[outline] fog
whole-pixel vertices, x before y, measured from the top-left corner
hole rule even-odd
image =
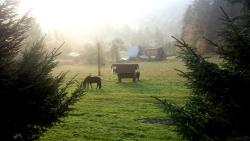
[[[181,34],[183,17],[188,6],[193,0],[116,0],[107,0],[103,1],[97,0],[44,0],[22,0],[19,9],[20,13],[24,13],[31,10],[33,16],[35,17],[41,28],[43,33],[47,35],[51,42],[66,42],[66,47],[70,48],[70,50],[77,50],[82,49],[85,44],[92,44],[98,41],[107,44],[116,38],[120,38],[125,42],[126,46],[133,45],[160,46],[154,41],[159,39],[163,45],[171,41],[170,35],[178,36]]]

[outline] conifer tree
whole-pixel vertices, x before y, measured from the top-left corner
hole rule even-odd
[[[216,47],[212,46],[206,42],[203,37],[209,38],[211,40],[216,41],[217,39],[217,33],[223,26],[222,22],[220,20],[221,12],[219,7],[223,7],[230,15],[234,16],[239,15],[241,5],[233,5],[228,2],[224,0],[194,0],[192,5],[189,6],[184,16],[183,22],[182,37],[187,42],[192,46],[196,47],[198,52],[202,54],[213,53],[217,52],[216,51]]]
[[[61,119],[59,118],[66,116],[70,110],[70,106],[76,102],[85,91],[80,82],[74,84],[75,80],[65,82],[65,77],[66,73],[62,73],[56,76],[52,75],[52,71],[57,64],[55,60],[59,54],[57,48],[51,52],[47,52],[44,48],[43,39],[39,40],[31,47],[27,47],[27,49],[21,56],[17,58],[19,51],[23,45],[24,41],[27,37],[27,33],[31,25],[30,23],[33,19],[26,15],[20,18],[16,11],[17,2],[13,0],[0,1],[0,141],[11,141],[15,140],[20,141],[29,141],[38,139],[45,130],[53,125]],[[72,89],[70,94],[68,88]]]
[[[207,59],[197,53],[196,49],[190,46],[183,40],[176,39],[177,43],[181,50],[181,54],[180,56],[185,63],[188,69],[187,73],[180,71],[180,75],[187,79],[187,86],[191,89],[191,93],[184,106],[179,106],[167,101],[160,101],[164,103],[166,111],[170,112],[179,132],[183,135],[184,138],[195,141],[233,141],[250,140],[250,113],[250,104],[249,100],[250,96],[250,22],[250,12],[246,11],[241,15],[235,18],[229,17],[223,9],[223,22],[225,26],[218,36],[220,43],[216,44],[210,41],[209,42],[217,47],[219,56],[223,59],[222,65],[220,65],[207,61]]]
[[[6,72],[10,72],[10,67],[13,61],[14,57],[15,56],[16,56],[22,45],[22,43],[25,39],[26,38],[25,33],[29,30],[30,26],[30,22],[32,21],[32,18],[28,17],[28,15],[23,16],[22,18],[18,18],[18,16],[16,12],[17,2],[13,0],[3,0],[5,1],[0,1],[0,78],[7,76]]]

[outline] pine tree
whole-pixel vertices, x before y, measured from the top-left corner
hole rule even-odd
[[[7,0],[3,1],[0,1],[0,78],[5,78],[3,77],[7,76],[6,72],[9,72],[12,63],[14,58],[17,54],[19,50],[22,45],[23,40],[26,38],[25,33],[29,30],[30,26],[30,22],[32,21],[32,18],[28,17],[28,15],[23,16],[22,18],[18,18],[18,16],[16,12],[17,2],[13,0]]]
[[[53,125],[57,122],[71,110],[70,106],[76,102],[85,91],[81,84],[82,83],[74,83],[74,79],[68,82],[65,82],[65,77],[66,73],[62,73],[56,76],[52,75],[52,69],[57,65],[55,59],[59,54],[57,48],[51,52],[47,52],[44,48],[43,39],[39,40],[31,47],[27,47],[27,50],[21,56],[17,58],[19,51],[23,45],[24,41],[27,37],[27,33],[29,29],[32,19],[26,15],[20,19],[16,11],[17,1],[7,0],[4,1],[0,1],[0,113],[0,141],[11,141],[15,140],[20,141],[28,141],[38,139],[45,130]],[[69,92],[69,87],[71,91]]]
[[[210,41],[214,45],[218,48],[218,54],[223,60],[223,64],[221,65],[209,62],[206,58],[198,54],[195,48],[191,47],[183,40],[176,39],[181,50],[181,54],[180,56],[185,63],[188,69],[187,73],[179,71],[181,75],[187,79],[187,85],[191,90],[191,94],[184,106],[178,106],[168,101],[160,101],[164,103],[166,110],[170,112],[179,132],[187,139],[197,141],[215,141],[250,140],[250,128],[249,130],[250,122],[250,105],[249,101],[250,95],[250,45],[250,12],[248,11],[235,18],[229,17],[223,9],[223,20],[225,27],[219,35],[220,44],[216,44]]]
[[[196,47],[198,52],[202,54],[211,53],[215,53],[216,49],[214,46],[212,46],[206,42],[203,37],[209,38],[211,40],[217,40],[217,36],[216,38],[217,33],[223,26],[219,18],[221,14],[219,6],[220,7],[222,7],[228,11],[230,15],[234,15],[235,16],[239,15],[240,9],[240,5],[233,5],[224,0],[194,0],[193,4],[189,6],[189,7],[186,12],[184,18],[184,22],[182,34],[182,38],[186,40],[189,44]]]
[[[6,119],[10,120],[11,123],[1,124],[7,129],[14,134],[9,137],[14,137],[17,140],[33,140],[38,138],[46,129],[50,127],[55,123],[59,121],[60,117],[66,116],[70,109],[70,105],[74,104],[84,92],[83,86],[82,88],[80,83],[78,86],[74,86],[73,79],[68,82],[65,82],[65,77],[66,73],[62,73],[54,77],[51,72],[56,65],[55,59],[59,54],[56,49],[50,53],[46,52],[44,48],[43,39],[38,41],[34,46],[24,52],[21,58],[17,63],[16,71],[13,73],[12,80],[10,81],[8,93],[8,100],[5,99],[5,105],[9,105],[9,107],[6,111],[7,115]],[[71,93],[68,92],[68,88],[71,88]]]

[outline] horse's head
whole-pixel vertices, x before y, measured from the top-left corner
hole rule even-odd
[[[88,82],[86,78],[85,78],[83,82],[81,84],[82,87],[85,88],[87,87],[87,82]]]

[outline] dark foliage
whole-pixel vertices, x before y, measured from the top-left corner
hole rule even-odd
[[[187,79],[187,85],[192,91],[184,106],[179,106],[167,101],[161,101],[165,106],[166,110],[170,112],[172,118],[177,126],[177,130],[182,134],[184,138],[195,141],[229,141],[234,140],[241,141],[250,140],[250,115],[250,94],[250,37],[250,13],[246,12],[240,16],[233,18],[229,17],[222,8],[223,14],[224,29],[219,35],[220,43],[217,45],[213,43],[219,49],[218,53],[223,60],[223,66],[209,62],[203,57],[197,53],[196,49],[189,46],[185,41],[176,39],[181,52],[180,56],[185,63],[188,69],[187,73],[180,71],[180,75]]]
[[[9,0],[7,1],[0,1],[0,76],[1,78],[7,75],[6,72],[8,72],[10,68],[14,58],[17,54],[19,50],[22,45],[23,40],[26,38],[25,33],[29,30],[30,26],[30,21],[31,23],[32,18],[30,18],[26,15],[21,18],[18,18],[16,11],[17,2],[13,0]]]
[[[17,2],[8,0],[0,3],[0,113],[0,140],[7,141],[17,140],[20,141],[26,141],[38,139],[43,132],[48,128],[52,126],[57,122],[60,121],[60,117],[66,116],[70,109],[70,105],[74,104],[84,92],[84,90],[81,85],[75,86],[73,82],[73,79],[67,83],[64,82],[66,73],[62,73],[56,76],[52,76],[52,70],[56,65],[55,59],[59,54],[57,49],[56,49],[49,53],[44,50],[43,38],[40,40],[27,50],[17,59],[16,57],[22,45],[23,41],[27,38],[26,34],[30,26],[30,21],[33,20],[26,15],[20,19],[18,17],[15,10]],[[69,88],[74,85],[75,90],[71,88],[71,93],[69,93]]]
[[[232,3],[242,3],[245,9],[245,10],[249,10],[250,6],[250,1],[248,0],[226,0],[224,1],[228,1]]]
[[[193,4],[189,6],[185,14],[183,22],[184,22],[182,34],[182,38],[186,40],[191,46],[195,46],[197,49],[198,53],[203,54],[211,53],[215,53],[216,49],[215,47],[209,44],[208,43],[203,37],[209,38],[210,40],[217,41],[217,36],[216,36],[218,32],[223,26],[223,25],[220,20],[221,14],[220,7],[223,7],[230,15],[234,16],[239,15],[240,11],[240,7],[242,7],[242,5],[238,4],[231,4],[228,2],[224,0],[194,0]]]

